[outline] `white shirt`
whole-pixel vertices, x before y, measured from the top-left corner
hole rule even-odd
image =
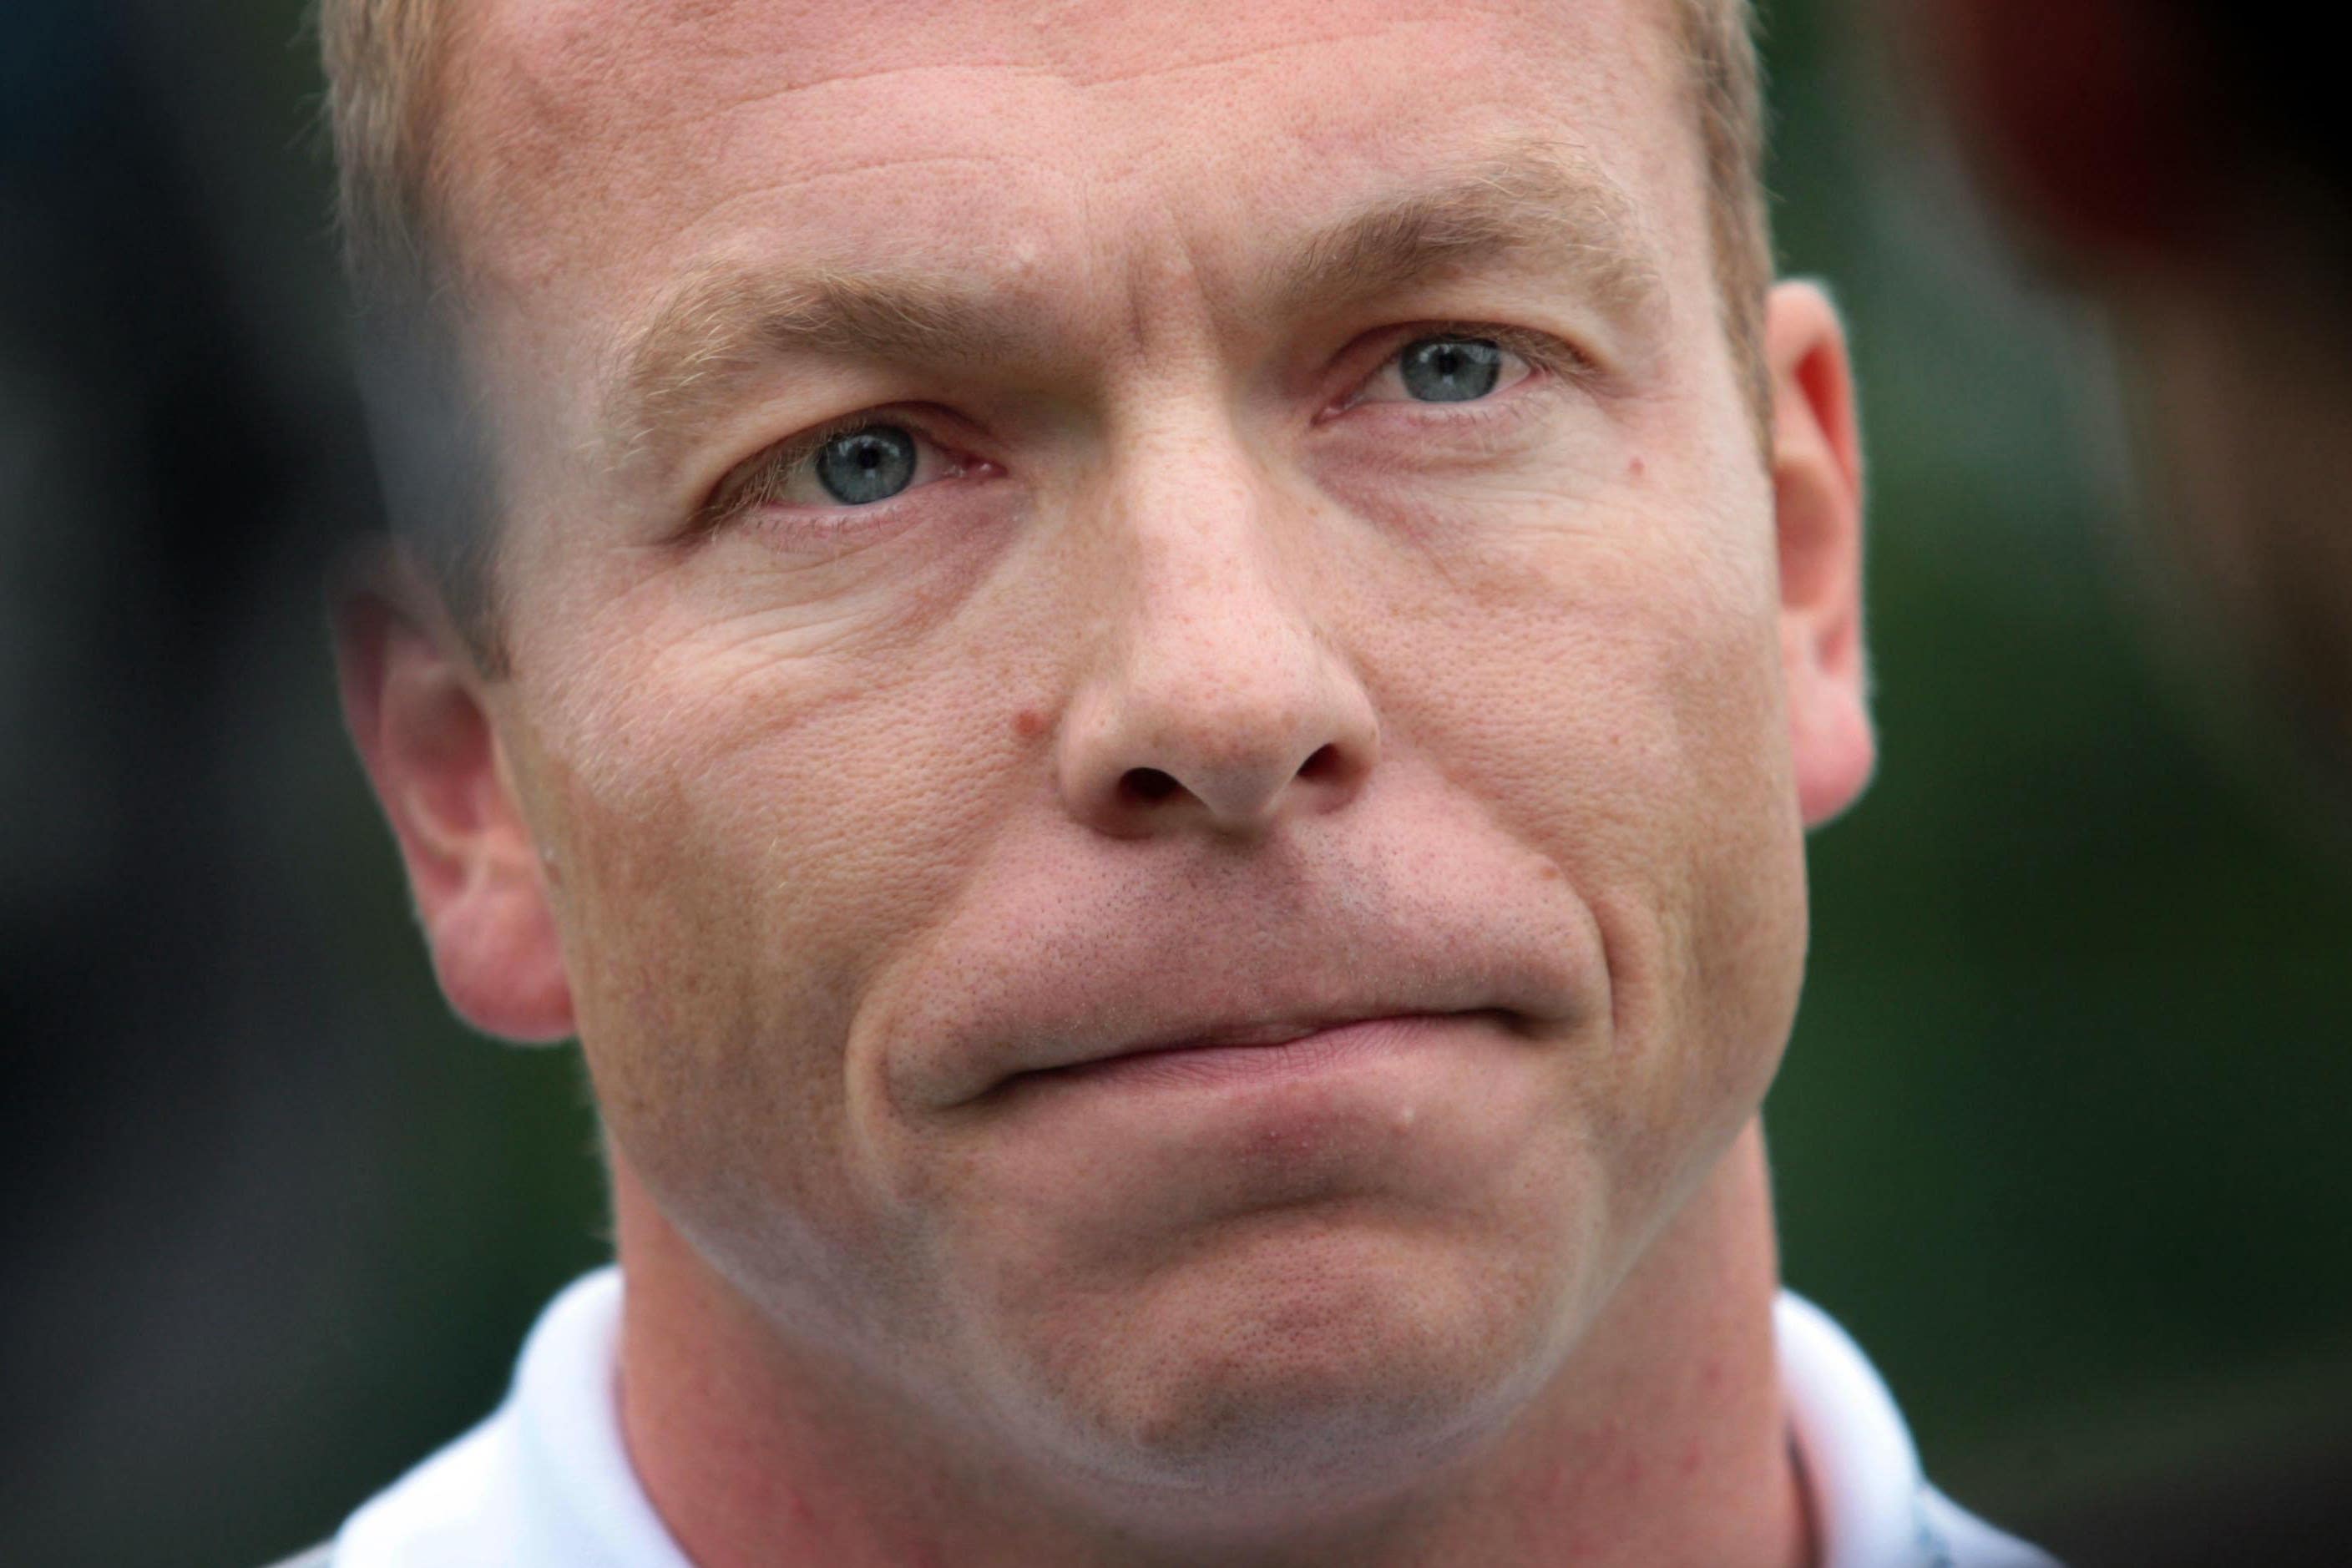
[[[618,1269],[606,1268],[574,1283],[550,1303],[527,1340],[509,1397],[491,1416],[357,1510],[321,1561],[339,1568],[692,1568],[645,1496],[625,1454],[614,1391],[622,1286]],[[1962,1512],[1924,1479],[1910,1436],[1884,1384],[1853,1341],[1819,1309],[1784,1291],[1776,1309],[1780,1375],[1822,1551],[1821,1568],[2054,1568],[2052,1559]]]

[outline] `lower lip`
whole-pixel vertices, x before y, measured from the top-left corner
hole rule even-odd
[[[1433,1037],[1468,1020],[1465,1015],[1413,1015],[1369,1019],[1323,1029],[1280,1044],[1180,1047],[1087,1062],[1030,1075],[1034,1079],[1125,1089],[1204,1088],[1312,1076],[1428,1044]]]

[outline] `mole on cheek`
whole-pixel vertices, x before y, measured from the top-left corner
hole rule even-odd
[[[1013,720],[1013,728],[1016,735],[1024,739],[1034,739],[1044,732],[1046,723],[1045,716],[1037,710],[1024,708],[1016,711]]]

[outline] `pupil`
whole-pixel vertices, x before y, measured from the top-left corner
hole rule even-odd
[[[816,479],[830,496],[845,505],[865,505],[888,499],[908,488],[917,458],[912,437],[896,426],[873,426],[835,437],[820,449],[815,463]]]
[[[1504,356],[1497,343],[1484,339],[1433,338],[1409,344],[1401,357],[1400,371],[1406,391],[1417,400],[1431,402],[1467,401],[1487,395],[1498,383]]]

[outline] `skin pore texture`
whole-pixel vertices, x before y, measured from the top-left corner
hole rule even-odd
[[[619,1391],[630,1452],[656,1507],[698,1564],[1803,1564],[1814,1551],[1774,1377],[1772,1230],[1758,1110],[1791,1026],[1806,941],[1802,832],[1852,801],[1872,768],[1859,633],[1859,477],[1842,336],[1819,293],[1784,284],[1769,312],[1776,435],[1761,458],[1714,295],[1698,137],[1662,5],[1415,3],[1127,7],[483,0],[459,29],[442,132],[474,367],[501,464],[499,597],[510,669],[480,674],[420,574],[393,559],[342,605],[340,644],[352,725],[402,845],[442,984],[460,1013],[497,1035],[581,1040],[607,1129],[626,1297]],[[1118,1048],[1372,1016],[1410,1022],[1339,1064],[1282,1075],[1118,1081],[1049,1070]],[[846,508],[815,486],[805,438],[874,426],[913,438],[913,481],[890,499]],[[1420,401],[1399,366],[1433,337],[1497,344],[1494,387],[1457,402]]]

